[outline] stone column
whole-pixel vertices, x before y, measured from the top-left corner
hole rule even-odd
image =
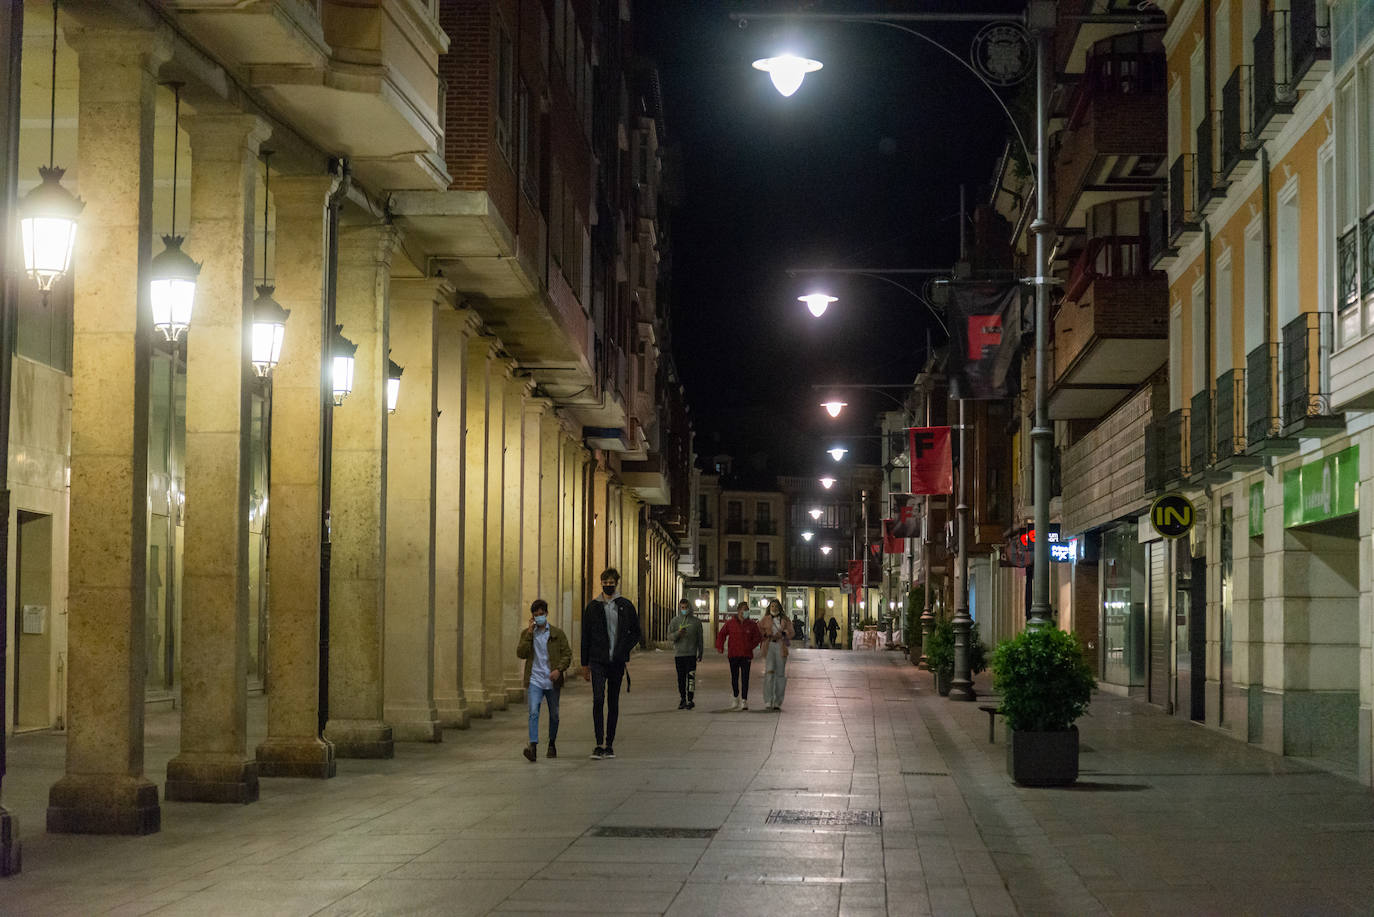
[[[544,563],[541,549],[542,534],[553,521],[543,515],[543,464],[544,458],[541,435],[542,418],[550,408],[549,402],[541,398],[530,398],[524,402],[524,482],[522,491],[521,528],[522,543],[521,594],[525,597],[524,608],[536,597],[541,597],[550,603],[550,621],[558,622],[555,597],[540,581]]]
[[[144,775],[144,751],[147,464],[151,321],[146,272],[150,257],[155,73],[169,53],[152,33],[68,28],[65,36],[80,58],[77,161],[85,203],[75,254],[70,483],[69,593],[66,773],[50,790],[46,821],[49,832],[145,834],[160,830],[158,790]]]
[[[491,369],[491,389],[488,408],[487,458],[486,463],[486,619],[483,634],[485,684],[494,709],[505,709],[508,702],[506,675],[506,636],[504,629],[506,602],[503,578],[505,570],[505,527],[506,389],[511,384],[513,363],[504,357],[495,357]]]
[[[248,599],[248,449],[251,317],[244,304],[252,302],[252,236],[257,153],[270,128],[256,116],[235,113],[194,116],[185,120],[192,150],[190,218],[187,253],[202,260],[188,342],[185,439],[187,512],[184,537],[181,654],[181,752],[167,764],[166,799],[181,801],[247,803],[258,799],[258,769],[246,752]]]
[[[279,435],[271,437],[269,508],[270,526],[267,665],[272,682],[267,697],[267,737],[255,750],[261,776],[327,778],[336,775],[334,747],[319,735],[319,706],[322,538],[322,411],[331,394],[325,383],[326,350],[324,233],[325,209],[333,178],[314,176],[273,176],[272,195],[276,213],[275,299],[291,312],[286,322],[280,361],[271,373],[271,423]]]
[[[611,502],[609,498],[609,475],[599,462],[592,475],[592,491],[589,509],[590,516],[587,520],[587,528],[590,538],[589,549],[591,564],[590,576],[595,578],[610,565],[608,558]],[[593,586],[593,592],[597,591],[594,587],[599,584],[594,582],[587,585]]]
[[[392,728],[383,720],[383,612],[385,600],[386,486],[386,367],[388,336],[387,310],[391,256],[399,238],[391,226],[356,227],[340,234],[336,316],[345,337],[357,344],[353,391],[333,413],[329,646],[329,714],[325,735],[334,745],[337,757],[390,758],[394,752]]]
[[[492,386],[492,362],[495,351],[493,337],[475,336],[467,342],[466,367],[463,506],[462,511],[462,606],[461,610],[463,679],[463,690],[470,714],[475,717],[490,717],[494,703],[488,689],[485,642],[486,622],[489,595],[487,566],[488,498],[487,474],[489,453],[488,439]]]
[[[537,535],[538,516],[526,514],[527,467],[532,453],[537,460],[537,438],[533,453],[529,452],[525,438],[525,410],[533,385],[527,376],[516,376],[509,381],[505,390],[503,503],[502,612],[501,624],[506,695],[511,703],[524,700],[523,661],[514,655],[521,631],[528,618],[529,604],[536,596],[526,589],[525,567],[537,567],[537,550],[526,556],[526,529],[533,529]]]
[[[440,724],[447,728],[467,728],[470,714],[464,692],[463,667],[464,630],[461,612],[463,605],[463,584],[464,494],[467,471],[464,452],[465,402],[468,340],[476,334],[477,320],[471,310],[440,309],[437,319],[436,465],[435,580],[435,702]]]
[[[404,368],[396,411],[388,418],[386,483],[388,528],[385,550],[386,570],[384,713],[396,739],[404,741],[442,741],[442,732],[434,696],[435,635],[436,469],[437,353],[436,320],[439,310],[449,309],[453,286],[441,279],[392,280],[390,311],[391,359]]]
[[[550,604],[551,613],[560,627],[567,631],[568,624],[567,613],[562,600],[562,579],[560,575],[560,546],[562,527],[561,499],[562,487],[558,421],[550,405],[546,403],[538,413],[537,436],[539,444],[539,497],[537,515],[540,521],[538,544],[538,591]]]

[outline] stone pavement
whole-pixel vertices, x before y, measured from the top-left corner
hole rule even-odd
[[[672,659],[664,653],[638,654],[631,665],[634,691],[623,699],[616,760],[591,761],[590,692],[581,681],[564,693],[559,759],[525,762],[523,705],[429,745],[398,743],[394,761],[343,760],[333,781],[263,779],[260,802],[245,806],[163,802],[162,833],[143,838],[46,835],[42,829],[47,789],[61,772],[64,739],[55,735],[25,735],[12,739],[4,802],[21,822],[24,872],[0,882],[0,914],[465,914],[559,912],[691,915],[838,914],[1374,914],[1374,796],[1367,788],[1299,761],[1274,756],[1127,700],[1101,694],[1081,724],[1081,781],[1074,789],[1019,789],[1006,778],[1004,734],[989,746],[985,713],[933,695],[930,680],[896,653],[807,650],[792,654],[784,712],[763,713],[757,662],[749,713],[728,713],[728,675],[722,656],[707,657],[695,711],[677,711]],[[176,742],[174,713],[149,716],[148,775],[160,785]],[[809,813],[815,824],[777,822],[778,812]],[[252,721],[261,727],[263,702],[255,700]]]

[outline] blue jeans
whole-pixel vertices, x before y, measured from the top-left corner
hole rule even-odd
[[[559,720],[559,699],[561,688],[557,685],[547,689],[537,686],[532,681],[527,690],[529,718],[529,743],[538,745],[539,735],[539,722],[541,701],[547,701],[549,713],[549,744],[556,742]]]

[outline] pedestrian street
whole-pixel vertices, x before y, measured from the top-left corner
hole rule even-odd
[[[896,652],[797,649],[791,653],[783,710],[732,712],[725,658],[709,651],[700,669],[695,710],[679,710],[671,653],[635,653],[613,760],[593,761],[589,686],[576,679],[564,693],[557,759],[524,760],[526,713],[518,703],[434,744],[399,743],[393,760],[342,760],[333,780],[263,779],[260,802],[244,805],[164,802],[161,833],[140,837],[45,834],[42,827],[48,787],[62,774],[63,736],[25,733],[12,739],[6,797],[23,830],[24,869],[0,886],[0,914],[306,915],[544,913],[712,915],[1045,914],[1368,914],[1374,897],[1374,798],[1365,787],[1296,759],[1277,757],[1125,699],[1101,693],[1080,725],[1083,745],[1081,781],[1071,789],[1019,789],[1006,778],[1003,727],[989,745],[986,713],[934,695],[929,677]],[[148,715],[148,775],[158,784],[177,745],[175,712]],[[260,735],[265,711],[256,697],[249,720]],[[750,697],[760,690],[757,660]]]

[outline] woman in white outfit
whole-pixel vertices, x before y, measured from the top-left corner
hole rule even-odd
[[[759,625],[763,637],[764,667],[763,688],[764,692],[765,710],[781,711],[786,683],[785,667],[793,632],[793,626],[779,601],[771,599],[764,619]]]

